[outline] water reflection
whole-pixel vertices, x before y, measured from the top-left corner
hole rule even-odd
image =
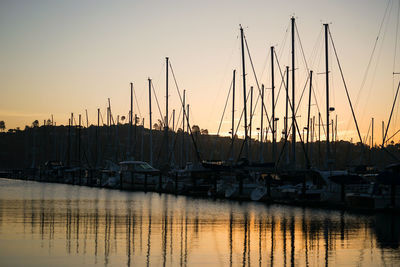
[[[43,266],[66,265],[125,266],[189,266],[193,265],[232,266],[332,266],[345,264],[368,266],[400,264],[400,217],[392,214],[361,215],[343,212],[250,203],[205,200],[151,193],[134,193],[56,184],[43,184],[32,182],[0,179],[0,257],[4,266],[21,266],[32,265]]]

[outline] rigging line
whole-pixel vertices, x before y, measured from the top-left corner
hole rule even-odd
[[[399,26],[400,10],[400,3],[399,1],[397,16],[397,22],[396,26],[395,43],[394,51],[393,64],[393,74],[395,71],[395,66],[397,51],[398,34]],[[393,75],[394,77],[394,74]]]
[[[306,160],[307,165],[307,169],[309,169],[311,167],[310,162],[307,151],[305,147],[304,140],[302,138],[301,132],[300,132],[296,117],[295,119],[294,117],[294,121],[295,123],[296,129],[294,129],[295,132],[297,128],[297,132],[299,136],[302,147]],[[288,100],[290,108],[294,107],[293,106],[289,98]],[[282,148],[281,152],[282,154],[282,152],[284,148]],[[287,141],[286,139],[285,144]],[[276,165],[277,166],[278,162]]]
[[[282,79],[284,86],[285,84],[285,89],[288,90],[288,88],[285,83],[283,74],[278,60],[277,57],[276,57],[278,68],[280,72],[281,77],[281,81]],[[322,123],[323,129],[323,130],[326,136],[326,134],[325,129],[323,124]],[[295,114],[296,115],[297,113],[297,109],[298,109],[297,107]],[[309,78],[309,76],[306,82],[307,83]],[[288,99],[289,101],[290,104],[290,98]],[[319,112],[319,107],[318,110]],[[316,98],[315,99],[316,101]],[[317,106],[318,108],[318,105]]]
[[[255,101],[254,108],[253,106],[251,111],[250,109],[250,116],[249,127],[252,127],[253,123],[253,117],[257,109],[259,100],[260,99],[260,95],[258,95]]]
[[[169,118],[169,122],[172,121],[173,113],[172,111],[171,114]],[[174,127],[174,125],[171,126]],[[172,130],[171,128],[170,130]]]
[[[377,63],[374,68],[372,75],[371,81],[371,85],[367,93],[367,95],[366,99],[368,100],[370,97],[374,82],[375,82],[376,76],[377,70],[378,72],[379,63],[381,56],[382,52],[384,49],[383,43],[384,43],[389,26],[389,19],[385,22],[381,45],[379,48],[378,54],[377,57]],[[367,108],[367,106],[368,105],[364,104],[363,112],[360,114],[364,114]],[[392,91],[393,95],[392,94],[394,100],[394,90]],[[389,15],[391,11],[391,9],[390,8]]]
[[[177,134],[174,134],[172,146],[170,153],[169,151],[168,159],[174,161],[175,161],[175,150],[177,142],[178,136]],[[173,164],[175,164],[174,162]]]
[[[387,125],[384,137],[383,138],[382,147],[384,147],[384,145],[387,134],[390,124],[393,112],[396,102],[396,101],[398,94],[400,85],[400,81],[399,84],[397,88],[395,97],[391,111]]]
[[[229,99],[230,95],[233,85],[233,79],[232,79],[230,87],[228,93],[227,97],[223,111],[219,125],[218,130],[216,134],[218,137],[221,128],[223,119],[225,114],[226,109]],[[217,138],[215,138],[214,141],[213,148],[215,148],[211,150],[210,159],[212,159],[213,158],[216,145]],[[232,130],[233,132],[233,129]]]
[[[306,79],[309,79],[309,74],[310,70],[307,63],[305,56],[304,50],[302,44],[298,30],[296,22],[295,23],[295,27],[297,35],[297,38],[299,42],[303,58],[303,60],[306,66],[308,78]],[[315,102],[317,106],[318,112],[320,112],[320,108],[319,107],[317,98],[315,93],[314,86],[312,86],[312,91],[314,96]],[[322,29],[321,28],[320,34],[317,40],[318,40],[322,33]],[[305,88],[306,90],[306,84],[303,90],[302,97],[304,93]],[[298,107],[297,107],[296,112],[297,114],[297,111]],[[325,128],[324,131],[325,133]],[[306,83],[307,85],[307,82]],[[325,134],[326,136],[326,133]]]
[[[367,133],[367,134],[364,139],[364,143],[366,144],[367,143],[367,139],[368,139],[371,127],[372,123],[373,122],[370,122],[369,127]]]
[[[296,21],[295,23],[295,27],[297,35],[297,39],[298,39],[302,54],[303,57],[302,57],[306,67],[307,71],[307,75],[308,75],[306,83],[302,93],[301,96],[298,106],[296,110],[296,114],[300,104],[301,100],[303,96],[304,92],[306,88],[307,83],[309,79],[309,76],[310,70],[307,63],[304,51],[300,37],[297,26]],[[316,95],[315,96],[314,86],[312,86],[312,89],[316,105],[319,113],[320,111]],[[320,35],[318,36],[321,36],[322,30],[321,28]],[[325,128],[324,131],[325,133]],[[325,134],[326,136],[326,133]]]
[[[220,94],[221,88],[224,88],[225,91],[225,85],[226,87],[225,81],[225,77],[227,77],[228,73],[228,68],[230,64],[232,61],[233,56],[236,52],[235,51],[240,47],[240,43],[236,41],[239,39],[239,35],[237,35],[235,39],[234,45],[232,47],[228,60],[224,66],[222,74],[223,77],[218,81],[218,86],[216,90],[216,94],[212,103],[212,108],[210,108],[208,114],[209,114],[208,117],[213,117],[215,104],[217,101]]]
[[[281,81],[281,82],[278,92],[275,103],[274,104],[275,108],[276,106],[278,101],[282,86],[283,84],[286,88],[286,84],[284,83],[284,79],[282,78]],[[281,71],[279,63],[277,53],[276,55],[276,50],[274,49],[275,58],[277,62],[278,66],[280,70]],[[286,73],[286,68],[283,74],[283,75],[287,74]],[[281,74],[281,75],[283,78],[284,76],[282,76],[282,73]]]
[[[278,68],[281,76],[281,80],[283,83],[286,89],[287,89],[287,84],[285,82],[284,76],[283,76],[279,61],[277,57],[276,57],[275,57],[277,62]],[[285,71],[284,75],[286,73],[286,69]],[[275,55],[276,56],[276,52]]]
[[[241,121],[244,113],[244,109],[243,107],[241,114],[241,115],[238,122],[235,132],[235,135],[237,135],[238,130],[240,126]],[[250,90],[247,94],[246,100],[246,104],[247,102],[250,94]]]
[[[237,133],[239,129],[241,121],[243,117],[244,113],[244,108],[243,108],[237,125],[236,128],[234,136],[237,136]],[[250,95],[250,91],[247,93],[246,102],[246,104]],[[242,147],[238,155],[240,156],[238,157],[240,157],[242,150],[244,142],[244,141],[243,139],[242,146]],[[231,147],[230,146],[228,155],[230,155],[231,151]]]
[[[223,111],[220,122],[217,133],[217,137],[218,136],[222,125],[223,118],[225,114],[226,109],[229,99],[230,94],[232,89],[233,84],[233,80],[232,80],[228,93],[227,97]]]
[[[276,100],[274,104],[275,108],[277,106],[277,102],[278,102],[282,86],[283,84],[284,86],[284,83],[282,79],[279,87],[278,93],[276,97]],[[283,75],[287,74],[286,73],[286,70],[285,70]]]
[[[238,162],[241,158],[241,154],[242,154],[245,142],[243,141],[240,148],[237,158],[236,162]],[[230,150],[229,152],[231,152]]]
[[[174,130],[175,128],[177,132],[178,128],[178,127],[181,123],[181,118],[182,110],[180,107],[179,112],[179,114],[177,118],[178,118],[176,121],[175,125],[174,126]]]
[[[288,143],[288,139],[284,139],[284,143],[278,157],[275,167],[277,168],[277,166],[278,166],[280,162],[286,147],[287,143]]]
[[[250,120],[252,123],[252,120],[256,110],[257,110],[258,104],[260,97],[260,90],[255,101],[255,106],[254,104],[253,110],[250,111]],[[267,57],[262,74],[261,75],[261,79],[263,75],[268,63],[268,59],[270,54],[270,50],[268,50]],[[249,126],[251,127],[252,124],[250,122]],[[254,67],[253,70],[253,71],[255,75]],[[269,96],[269,91],[268,94],[267,99]],[[246,44],[247,46],[247,43]],[[250,58],[250,55],[249,56]],[[268,116],[267,117],[268,119]]]
[[[307,87],[308,82],[310,78],[310,73],[308,73],[306,81],[304,87],[302,91],[302,93],[298,102],[298,104],[296,108],[295,114],[297,114],[299,108],[301,104],[302,99],[304,95],[306,87]]]
[[[133,91],[136,103],[136,106],[139,112],[139,116],[142,117],[141,114],[140,109],[137,98],[136,94],[136,90],[134,88]]]
[[[321,45],[320,45],[322,40],[321,36],[323,31],[323,27],[321,27],[321,29],[319,33],[313,48],[311,54],[310,59],[310,63],[311,69],[315,64],[316,59],[317,61],[317,57],[319,53],[319,49]]]
[[[253,114],[254,115],[256,111],[258,106],[258,102],[260,98],[260,96],[258,95],[255,101],[254,108],[253,106],[253,111],[251,111],[251,118],[253,118]],[[252,124],[253,123],[250,123],[250,127]]]
[[[245,34],[244,36],[244,40],[245,40],[246,47],[248,54],[251,65],[252,66],[253,74],[255,77],[256,82],[259,93],[259,97],[261,95],[261,91],[260,87],[254,67],[252,59],[250,53],[246,37],[245,38]],[[267,111],[265,105],[265,103],[263,107],[263,108],[266,115],[269,126],[269,127],[273,128],[271,126],[271,122]]]
[[[156,101],[159,111],[162,123],[165,125],[164,118],[161,111],[157,96],[155,90],[154,83],[154,79],[152,79],[151,84]],[[163,62],[162,66],[158,74],[157,79],[158,80],[160,80],[160,77],[162,73],[165,69],[165,62]]]
[[[307,166],[310,166],[310,162],[305,148],[304,143],[302,139],[300,130],[299,129],[296,117],[296,112],[295,114],[294,121],[299,135],[303,150],[306,158]],[[292,109],[293,109],[293,106],[291,101],[289,97],[287,100],[288,100],[289,108]],[[278,61],[278,68],[279,68],[282,80],[284,80],[284,76],[283,75]],[[288,90],[288,88],[289,87],[285,86],[285,89]],[[293,129],[294,133],[296,130],[296,129]]]
[[[268,50],[266,59],[265,59],[263,68],[262,69],[261,76],[260,74],[260,79],[261,81],[264,75],[265,71],[269,65],[268,66],[269,62],[268,59],[270,55],[270,51]]]
[[[319,68],[322,64],[321,62],[324,57],[322,51],[324,46],[323,43],[322,33],[323,31],[323,27],[321,27],[320,33],[316,42],[315,48],[315,52],[314,59],[311,64],[311,66],[315,66],[315,68]],[[314,89],[312,92],[318,108],[319,113],[320,111],[318,104],[318,100],[320,99],[323,99],[323,96],[321,91],[317,92],[319,91],[315,92]],[[317,88],[319,87],[318,83],[318,79],[314,79],[313,83],[313,87]]]
[[[304,51],[300,37],[297,26],[297,23],[296,22],[294,23],[297,35],[297,40],[298,38],[299,43],[302,53],[303,58],[302,58],[305,64],[307,71],[308,73],[309,71],[308,65],[306,60]]]
[[[197,144],[194,138],[190,125],[188,117],[188,113],[187,115],[185,111],[184,114],[186,118],[187,124],[193,144],[195,149],[195,153],[198,160],[199,162],[203,161],[201,159],[200,153],[198,149]],[[181,94],[178,86],[174,72],[172,66],[171,61],[169,61],[169,67],[170,65],[172,76],[173,74],[174,81],[179,98],[182,105],[183,107],[183,102]]]
[[[304,51],[300,37],[297,26],[296,21],[295,23],[295,27],[297,35],[297,39],[299,43],[302,54],[302,58],[306,67],[307,73],[307,80],[304,87],[299,101],[295,113],[296,115],[298,110],[302,99],[307,86],[308,81],[310,77],[310,72],[306,59]]]
[[[344,86],[349,104],[351,108],[352,114],[356,127],[357,131],[361,144],[363,144],[357,121],[353,107],[348,91],[346,83],[344,77],[343,73],[342,68],[339,61],[335,45],[333,41],[332,35],[330,30],[328,27],[328,31],[332,45],[337,61],[340,72]],[[327,122],[328,128],[329,126],[329,122]]]
[[[393,67],[392,84],[392,88],[394,88],[395,67],[396,67],[395,63],[396,63],[397,50],[398,34],[399,23],[400,9],[400,2],[398,3],[397,18],[396,28],[395,41],[394,53],[393,62]],[[397,128],[396,124],[397,122],[398,113],[399,109],[399,106],[397,106],[397,110],[396,115],[394,128]]]
[[[296,110],[295,114],[297,114],[298,108],[299,110],[300,103],[302,99],[308,82],[310,77],[309,72],[308,66],[306,66],[308,73],[307,79],[304,87],[302,91],[302,93],[297,107]],[[320,110],[318,104],[317,98],[316,98],[314,90],[314,86],[312,86],[312,92],[313,90],[314,97],[317,107],[317,108],[320,113]],[[282,73],[278,59],[276,58],[279,70],[280,70],[283,83],[284,83],[284,77]],[[303,55],[304,57],[304,52]],[[286,74],[286,69],[285,72]],[[325,128],[324,131],[325,133]],[[275,54],[276,56],[276,53]]]
[[[161,111],[157,96],[154,88],[153,82],[151,82],[151,86],[153,90],[153,92],[157,105],[159,113],[160,113],[161,121],[163,124],[164,125],[165,125],[165,121]]]
[[[370,97],[373,86],[376,76],[377,71],[379,66],[380,56],[381,58],[382,51],[384,48],[383,44],[385,40],[387,31],[388,31],[389,19],[393,5],[392,6],[392,1],[390,1],[390,7],[388,13],[388,19],[384,20],[382,20],[382,25],[381,29],[383,33],[382,38],[381,44],[380,48],[378,44],[377,43],[376,49],[378,50],[374,51],[377,53],[376,60],[377,62],[372,71],[372,75],[368,75],[369,77],[373,77],[371,79],[371,84],[368,90],[367,94],[363,94],[368,96],[366,96],[367,101],[364,103],[363,110],[361,114],[365,113],[368,107],[367,104],[368,100]],[[364,88],[360,88],[360,90],[358,93],[356,105],[358,105],[360,98],[361,90]],[[351,125],[350,124],[350,119],[348,123],[347,125]],[[393,95],[393,99],[394,97],[394,91],[392,91]]]
[[[171,67],[171,72],[173,75],[175,86],[178,93],[178,95],[180,99],[181,104],[184,110],[186,108],[183,106],[183,102],[180,92],[176,79],[174,73],[172,66],[169,60],[170,69]],[[184,112],[184,116],[186,117],[187,121],[188,121],[186,112]],[[189,123],[188,126],[190,126]],[[190,130],[190,127],[189,128]]]
[[[279,58],[281,58],[285,47],[288,34],[290,25],[291,22],[289,21],[287,25],[287,26],[283,40],[281,43],[282,43],[282,49],[280,49],[279,54],[280,52]]]
[[[363,79],[357,96],[355,105],[357,106],[362,89],[363,89],[366,82],[367,76],[372,62],[373,56],[374,56],[378,41],[381,34],[382,28],[389,8],[389,4],[392,2],[389,0],[385,10],[384,15],[381,22],[379,29],[378,34],[375,40],[375,41],[370,57],[369,61],[367,65],[366,71],[365,71]]]
[[[382,147],[382,149],[390,155],[394,160],[399,161],[400,159],[388,150],[387,149],[386,147]]]
[[[396,131],[392,136],[388,138],[385,142],[386,144],[388,142],[400,132],[400,129]]]

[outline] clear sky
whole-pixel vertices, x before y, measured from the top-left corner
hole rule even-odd
[[[0,0],[0,120],[5,120],[7,128],[23,127],[38,119],[41,123],[53,114],[57,125],[67,124],[71,112],[83,114],[88,110],[90,123],[96,123],[97,107],[105,114],[107,101],[110,97],[114,116],[127,115],[129,108],[130,81],[134,83],[139,106],[135,106],[135,112],[145,118],[145,124],[148,128],[148,99],[147,78],[152,77],[161,109],[164,113],[165,87],[165,56],[170,58],[180,89],[186,89],[190,106],[192,123],[213,132],[217,131],[232,77],[232,70],[237,68],[237,114],[241,111],[243,102],[241,79],[239,24],[243,25],[258,78],[267,88],[271,87],[271,78],[269,49],[272,45],[276,47],[281,67],[290,64],[290,17],[294,15],[308,66],[315,73],[313,82],[318,104],[325,120],[324,79],[324,73],[323,23],[330,23],[331,30],[363,136],[367,134],[371,117],[375,118],[375,138],[381,138],[381,120],[387,122],[395,91],[400,75],[393,76],[393,72],[400,72],[399,55],[400,42],[396,42],[399,1],[364,0],[246,1],[177,1],[72,1],[30,1]],[[349,107],[334,55],[330,46],[331,86],[331,104],[336,110],[332,115],[338,115],[338,139],[356,138]],[[296,40],[296,93],[299,99],[306,81],[306,69],[298,40]],[[171,76],[170,83],[170,115],[175,107],[179,114],[179,100]],[[284,93],[282,90],[277,103],[278,131],[283,128]],[[306,120],[307,93],[299,106],[299,123],[304,127]],[[231,104],[229,101],[221,133],[226,134],[229,130]],[[247,61],[247,86],[256,85],[248,60]],[[381,25],[381,31],[368,73],[364,75]],[[396,110],[390,133],[400,126]],[[258,105],[254,118],[254,125],[258,128],[260,111]],[[154,102],[153,121],[160,117]],[[277,70],[275,79],[278,90],[281,76]],[[312,105],[312,115],[317,115],[317,105]],[[268,89],[265,101],[271,102]],[[267,105],[269,114],[272,105]],[[366,80],[362,87],[364,76]]]

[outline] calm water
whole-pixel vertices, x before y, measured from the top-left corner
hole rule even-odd
[[[135,193],[57,184],[51,184],[0,179],[0,266],[208,266],[379,266],[400,266],[400,217],[391,215],[360,215],[341,212],[254,203],[243,203],[207,200],[152,193]]]

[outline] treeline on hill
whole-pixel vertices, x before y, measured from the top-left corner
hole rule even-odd
[[[0,133],[0,169],[13,169],[35,167],[41,166],[47,161],[61,161],[66,166],[104,167],[105,162],[109,160],[117,163],[127,159],[150,161],[150,131],[142,126],[134,126],[130,129],[128,123],[123,125],[82,127],[74,126],[54,126],[48,125],[27,127],[23,130],[16,129]],[[168,157],[172,165],[183,167],[188,162],[195,162],[199,160],[196,154],[194,143],[195,141],[201,160],[227,160],[231,158],[237,159],[243,156],[243,138],[235,139],[232,154],[231,147],[231,138],[209,135],[207,130],[203,130],[194,124],[192,128],[192,136],[180,129],[175,132],[169,130],[168,139],[170,150]],[[333,166],[338,169],[343,169],[362,164],[381,168],[391,163],[397,162],[396,158],[400,158],[400,144],[391,144],[384,149],[376,147],[370,148],[359,143],[353,143],[346,141],[338,141],[331,144]],[[299,141],[296,145],[296,159],[299,166],[305,166],[306,160],[304,150],[308,150],[307,154],[312,167],[321,167],[325,165],[325,141],[302,145]],[[159,169],[166,165],[166,157],[165,132],[160,127],[152,131],[152,143],[153,165]],[[272,145],[269,140],[263,144],[262,155],[259,141],[253,139],[250,143],[249,160],[256,162],[272,162]],[[290,161],[291,145],[281,140],[277,145],[277,158],[279,158],[279,166],[283,167]],[[131,134],[131,144],[129,144],[129,134]],[[283,146],[288,154],[282,151]]]

